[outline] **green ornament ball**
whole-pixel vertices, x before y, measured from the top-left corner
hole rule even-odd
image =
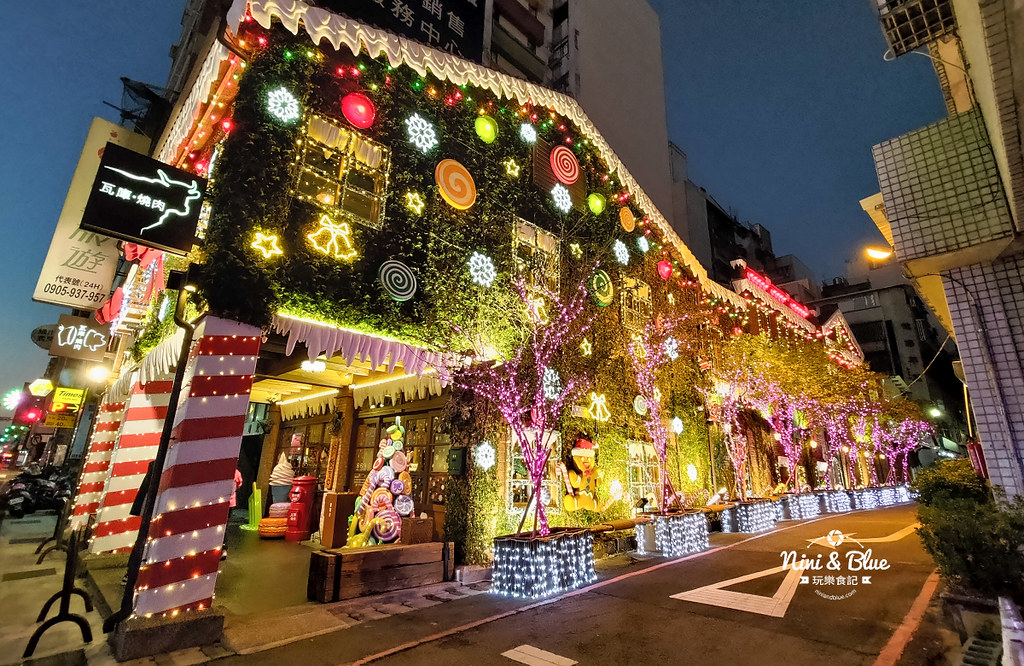
[[[497,123],[492,117],[484,115],[478,117],[475,121],[475,130],[479,138],[485,143],[490,144],[498,137],[498,127]]]
[[[588,206],[592,213],[599,216],[605,209],[606,205],[606,200],[604,196],[598,193],[593,193],[588,196],[587,201]]]

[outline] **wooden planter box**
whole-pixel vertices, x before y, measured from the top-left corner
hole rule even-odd
[[[596,572],[594,566],[593,538],[588,530],[580,528],[554,528],[548,536],[511,535],[494,538],[494,562],[491,591],[500,595],[527,598],[537,598],[576,588],[596,580]]]
[[[446,572],[442,543],[395,544],[358,548],[344,548],[312,552],[307,589],[308,599],[325,603],[368,595],[438,583],[450,579],[454,561],[454,544],[448,543]]]

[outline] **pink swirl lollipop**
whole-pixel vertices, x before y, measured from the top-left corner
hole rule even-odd
[[[379,470],[383,467],[385,462],[382,456],[378,455],[375,459],[372,465],[372,470]]]
[[[558,180],[566,185],[572,185],[580,178],[580,167],[575,155],[567,146],[557,145],[550,151],[549,160],[553,173]]]
[[[409,516],[414,511],[414,502],[410,496],[402,494],[395,498],[394,505],[395,510],[402,516]]]
[[[397,512],[393,509],[386,509],[378,512],[373,528],[373,535],[383,542],[392,542],[398,539],[401,533],[401,518]]]
[[[403,451],[399,450],[394,453],[394,455],[389,462],[390,466],[394,471],[396,473],[400,473],[406,470],[408,465],[408,460],[406,455]]]
[[[385,488],[378,488],[373,492],[369,505],[379,510],[389,508],[392,506],[393,497],[389,490]]]

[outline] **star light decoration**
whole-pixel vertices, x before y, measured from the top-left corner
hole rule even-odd
[[[582,250],[579,244],[574,242],[570,244],[569,248],[571,253],[574,257],[578,259],[582,257]]]
[[[530,123],[523,123],[520,127],[519,134],[523,141],[531,144],[536,142],[537,138],[537,134],[535,128]]]
[[[564,185],[560,184],[556,184],[552,189],[551,192],[556,208],[563,213],[567,213],[571,210],[572,204],[570,193]]]
[[[428,121],[418,114],[415,113],[406,120],[408,137],[410,142],[418,148],[421,152],[426,153],[439,144],[436,133],[433,127]]]
[[[637,245],[641,252],[645,253],[649,251],[650,247],[649,241],[646,236],[640,236],[637,240]]]
[[[471,278],[474,283],[484,287],[490,287],[496,277],[496,270],[493,262],[488,256],[475,251],[468,261],[469,270]]]
[[[583,356],[588,357],[592,355],[592,346],[590,342],[585,337],[580,345],[580,349]]]
[[[408,192],[405,194],[406,200],[406,207],[416,213],[417,215],[422,214],[424,208],[426,204],[419,193]]]
[[[612,249],[616,259],[621,265],[628,265],[629,259],[629,253],[627,247],[620,239],[616,239],[613,245]]]
[[[278,245],[278,237],[275,235],[269,235],[257,232],[255,240],[251,243],[251,247],[262,253],[264,259],[269,259],[274,256],[283,255],[283,252]]]
[[[300,112],[298,100],[285,87],[280,87],[268,92],[266,102],[267,112],[285,124],[290,124],[296,121],[300,116]]]
[[[545,398],[549,400],[554,400],[562,393],[562,386],[560,377],[557,371],[553,368],[545,368],[543,376],[543,390]]]
[[[474,460],[478,467],[485,471],[489,470],[496,464],[496,451],[494,446],[488,441],[484,440],[474,447]]]
[[[514,159],[510,158],[503,162],[504,167],[505,165],[506,174],[510,177],[514,178],[519,176],[521,168],[515,161]]]

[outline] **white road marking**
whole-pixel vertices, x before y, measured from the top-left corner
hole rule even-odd
[[[511,660],[531,666],[572,666],[578,663],[578,662],[527,644],[524,644],[500,654]]]
[[[898,541],[914,533],[916,529],[920,526],[920,523],[915,523],[904,528],[894,533],[884,537],[870,538],[864,538],[858,539],[862,543],[884,543]]]
[[[791,568],[777,591],[771,597],[725,590],[723,588],[786,571],[785,567],[781,565],[773,568],[734,578],[673,595],[670,598],[716,606],[775,617],[783,617],[798,587],[801,576],[801,570]]]

